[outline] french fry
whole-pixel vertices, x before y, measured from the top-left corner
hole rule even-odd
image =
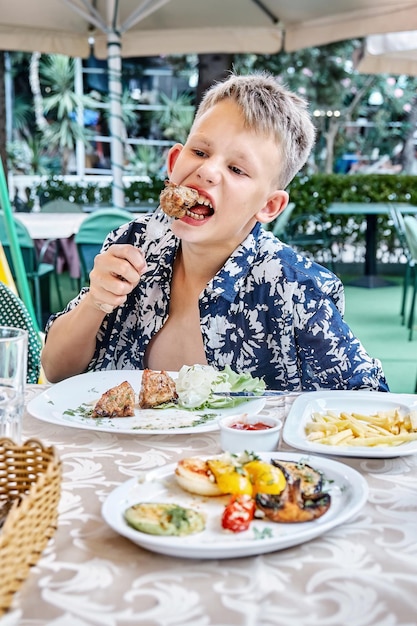
[[[408,433],[396,435],[388,435],[384,436],[384,435],[372,437],[357,438],[352,441],[349,445],[360,446],[371,446],[384,445],[393,446],[412,441],[417,439],[417,432],[413,433]]]
[[[340,445],[359,446],[395,446],[417,440],[417,410],[403,416],[398,408],[379,412],[373,415],[367,415],[354,412],[352,413],[342,412],[338,413],[333,410],[329,410],[323,413],[315,412],[305,426],[305,432],[308,440],[317,443],[334,446]]]
[[[333,435],[324,439],[328,445],[346,445],[350,440],[354,438],[353,433],[351,429],[348,429],[340,431],[335,435]]]

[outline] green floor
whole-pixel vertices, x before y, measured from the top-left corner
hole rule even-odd
[[[401,324],[400,309],[402,292],[401,279],[389,278],[397,282],[395,286],[369,289],[349,286],[349,277],[341,277],[345,284],[346,306],[345,319],[371,355],[381,360],[391,391],[396,392],[414,393],[417,376],[417,328],[412,342],[408,341],[408,333],[405,326]],[[77,286],[66,273],[60,278],[66,302],[77,294]],[[52,288],[51,298],[53,310],[58,310],[56,295]]]
[[[396,286],[369,289],[349,286],[346,278],[345,283],[346,306],[345,319],[371,355],[380,359],[391,391],[399,393],[404,392],[414,394],[417,376],[417,330],[414,331],[414,339],[410,342],[408,338],[408,330],[401,323],[400,313],[402,293],[401,279],[396,279]]]

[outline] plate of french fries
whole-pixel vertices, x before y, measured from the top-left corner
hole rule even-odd
[[[308,392],[296,398],[287,417],[283,431],[283,439],[289,445],[298,449],[321,454],[355,457],[386,458],[409,455],[417,452],[417,396],[369,391],[329,391]]]

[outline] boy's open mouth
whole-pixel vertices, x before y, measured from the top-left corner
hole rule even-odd
[[[207,199],[200,195],[197,202],[193,207],[191,207],[186,210],[186,216],[196,220],[202,220],[214,214],[214,210],[211,204]]]
[[[165,187],[160,195],[160,202],[162,210],[168,215],[177,219],[187,216],[195,220],[201,221],[210,216],[215,212],[209,199],[202,195],[195,189],[182,186],[167,181]]]

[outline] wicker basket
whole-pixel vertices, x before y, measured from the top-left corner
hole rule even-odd
[[[61,486],[61,464],[53,447],[45,447],[38,439],[29,439],[21,447],[9,439],[0,439],[0,507],[12,501],[12,503],[0,532],[0,617],[10,606],[14,594],[20,587],[28,575],[30,567],[37,562],[48,541],[56,529]]]

